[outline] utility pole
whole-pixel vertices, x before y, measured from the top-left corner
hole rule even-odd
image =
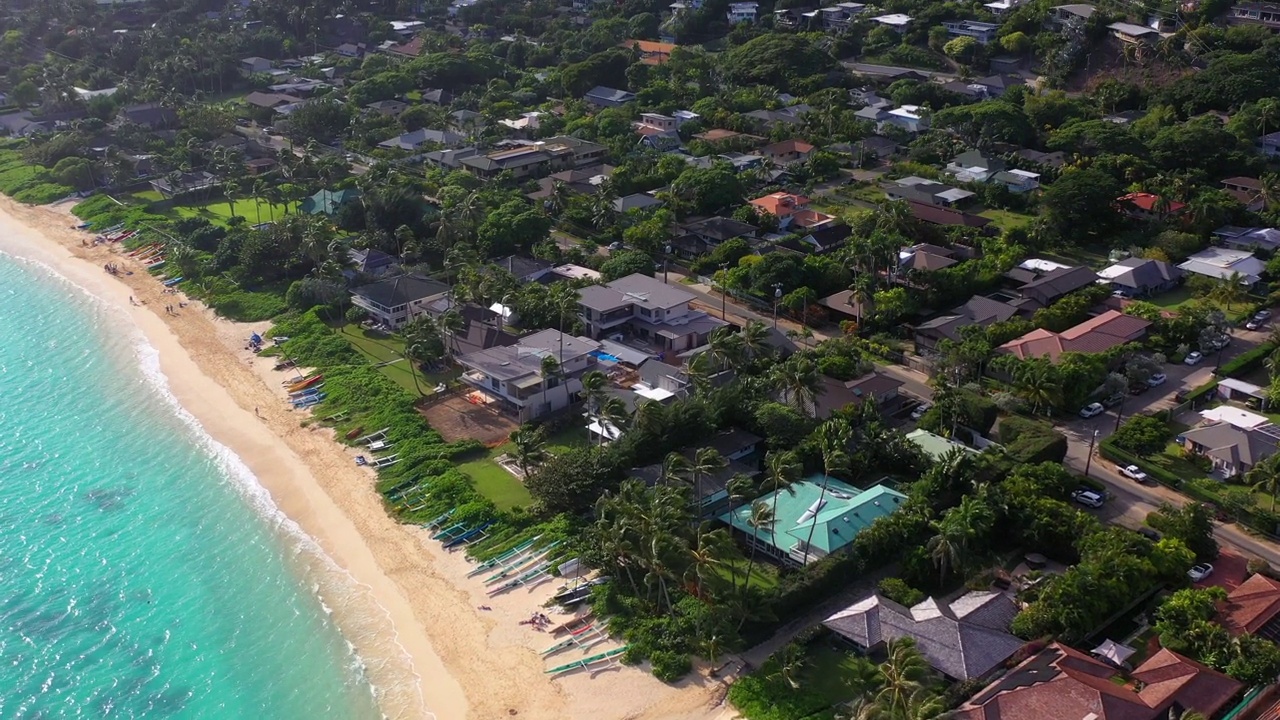
[[[720,265],[720,290],[722,294],[722,320],[727,322],[727,288],[725,284],[725,278],[724,274],[727,270],[728,264],[727,262]]]
[[[773,329],[777,330],[777,323],[778,307],[782,294],[782,283],[776,283],[772,286],[775,288],[773,308]]]
[[[669,284],[668,277],[668,264],[672,251],[672,246],[668,243],[665,247],[665,253],[663,265],[664,279],[664,284]]]
[[[1084,473],[1085,477],[1089,477],[1090,469],[1095,445],[1100,431],[1095,429],[1092,434],[1091,442],[1089,448],[1088,455],[1086,459],[1086,465]]]

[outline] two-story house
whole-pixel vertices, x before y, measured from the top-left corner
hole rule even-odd
[[[808,159],[815,149],[813,145],[797,139],[793,139],[771,144],[759,149],[756,153],[767,158],[776,165],[782,166],[803,162]]]
[[[404,275],[357,287],[352,290],[352,304],[365,310],[372,319],[394,330],[399,328],[426,311],[431,303],[447,295],[450,287],[434,279],[413,275]]]
[[[1260,25],[1273,30],[1280,30],[1280,4],[1272,2],[1243,1],[1234,3],[1226,17],[1228,23],[1237,25],[1248,24]]]
[[[1096,9],[1092,4],[1067,4],[1050,8],[1045,20],[1045,25],[1050,29],[1059,31],[1067,27],[1081,27],[1094,13]]]
[[[665,283],[659,279],[636,273],[618,279],[604,285],[587,286],[579,291],[579,314],[592,337],[607,337],[616,342],[627,340],[645,345],[663,355],[683,352],[704,345],[712,331],[726,325],[724,321],[689,306],[696,296],[676,286]]]
[[[514,345],[493,347],[457,357],[457,361],[466,369],[461,376],[461,380],[495,400],[494,405],[526,422],[568,407],[582,389],[581,376],[598,365],[599,343],[588,338],[571,336],[554,329],[547,329],[519,339]],[[544,364],[547,357],[555,360],[554,369]]]
[[[903,105],[897,108],[879,107],[866,107],[859,110],[855,113],[855,117],[874,123],[878,132],[883,132],[886,127],[895,127],[913,135],[929,129],[930,125],[930,120],[926,111],[918,105]]]
[[[836,223],[835,217],[809,209],[810,199],[806,197],[783,192],[777,192],[751,200],[750,204],[760,213],[777,218],[779,230],[813,229]]]
[[[970,37],[985,45],[995,41],[999,27],[995,24],[968,20],[961,20],[941,23],[951,37]]]
[[[516,178],[539,177],[557,170],[584,166],[600,161],[608,149],[598,144],[572,137],[554,137],[546,140],[464,158],[460,162],[464,168],[480,177],[488,179],[508,171]]]
[[[959,154],[949,162],[946,168],[946,172],[954,176],[959,182],[985,182],[992,178],[995,174],[1004,170],[1007,165],[1004,160],[976,149],[972,149]]]
[[[1266,204],[1261,181],[1256,177],[1236,176],[1222,180],[1221,183],[1225,191],[1229,193],[1250,212],[1257,212],[1265,209]]]
[[[824,30],[835,32],[843,31],[857,17],[867,8],[866,4],[851,2],[842,2],[831,6],[820,8],[819,12]]]
[[[730,2],[726,15],[729,24],[748,23],[753,23],[757,20],[758,2]]]

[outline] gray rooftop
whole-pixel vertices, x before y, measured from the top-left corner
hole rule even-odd
[[[593,340],[564,334],[563,339],[563,351],[561,355],[561,333],[554,329],[546,329],[522,338],[514,346],[496,347],[467,354],[457,358],[461,364],[480,370],[491,377],[501,380],[510,380],[531,375],[541,375],[542,360],[546,357],[557,357],[562,364],[574,360],[599,349],[599,344]]]
[[[1226,423],[1219,423],[1189,430],[1181,434],[1184,438],[1206,448],[1205,453],[1230,464],[1251,467],[1263,459],[1276,453],[1279,440],[1273,426],[1265,426],[1266,432],[1262,430],[1245,430]]]
[[[696,299],[693,294],[649,276],[638,273],[634,273],[604,285],[589,286],[580,290],[580,304],[592,310],[605,311],[619,308],[629,305],[637,305],[643,307],[669,309]]]

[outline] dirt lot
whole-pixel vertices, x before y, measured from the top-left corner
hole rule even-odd
[[[513,419],[495,407],[473,403],[468,400],[468,394],[461,394],[436,403],[421,411],[433,429],[439,432],[445,441],[451,442],[459,439],[474,438],[491,448],[506,442],[510,433],[519,426]]]

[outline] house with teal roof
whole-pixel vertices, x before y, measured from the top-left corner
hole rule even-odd
[[[303,213],[312,214],[323,214],[331,216],[336,213],[339,208],[346,204],[357,200],[360,196],[360,191],[356,189],[333,190],[323,189],[302,201],[300,209]]]
[[[799,565],[813,562],[846,548],[860,532],[877,520],[894,512],[907,500],[905,495],[882,485],[861,490],[834,478],[827,481],[825,494],[823,490],[824,477],[819,473],[785,489],[768,494],[720,516],[721,520],[743,534],[748,545],[754,545],[757,550],[783,562]],[[773,523],[763,527],[753,527],[750,522],[754,503],[763,503],[774,510]]]

